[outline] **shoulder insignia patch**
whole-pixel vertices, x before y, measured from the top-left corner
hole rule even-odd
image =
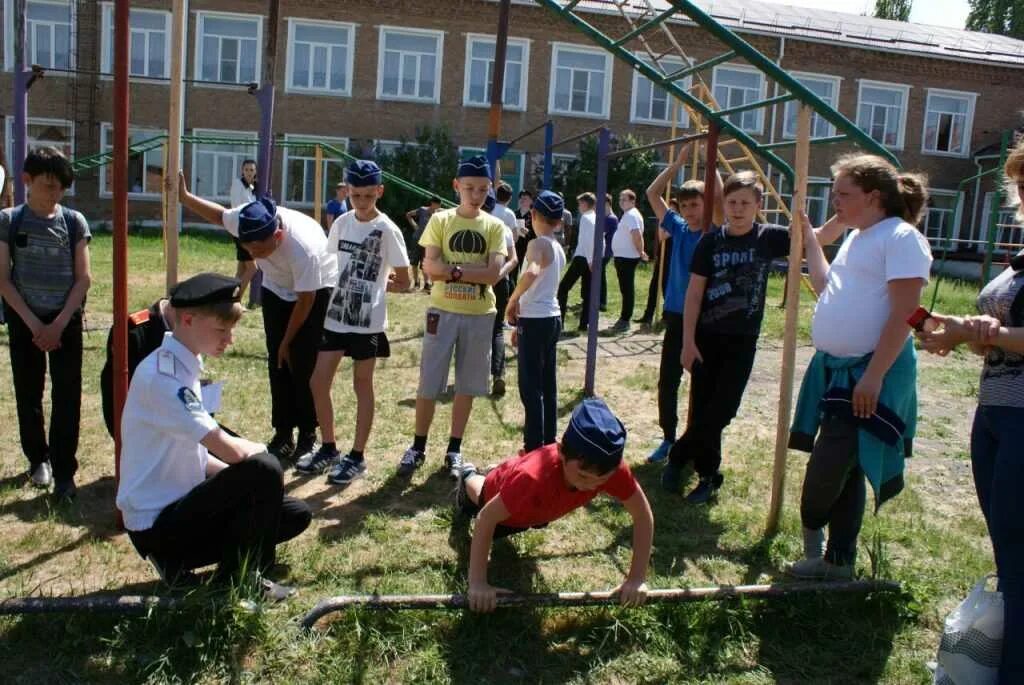
[[[148,309],[146,309],[131,314],[129,317],[129,322],[134,325],[137,326],[141,325],[149,321],[150,317],[150,313]]]
[[[199,412],[203,411],[203,407],[202,403],[193,391],[187,387],[181,387],[178,391],[178,396],[180,400],[189,412]]]
[[[160,374],[174,378],[176,375],[176,360],[173,354],[167,350],[161,350],[158,352],[157,365],[157,370]]]

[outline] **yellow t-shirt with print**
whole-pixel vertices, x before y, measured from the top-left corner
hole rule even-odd
[[[469,219],[458,216],[456,208],[435,212],[430,219],[419,242],[422,247],[439,247],[443,258],[448,264],[486,266],[492,253],[497,253],[506,256],[505,227],[502,221],[484,212],[474,219]],[[431,305],[441,310],[459,314],[482,315],[496,312],[494,291],[490,285],[461,282],[435,282],[431,291]]]

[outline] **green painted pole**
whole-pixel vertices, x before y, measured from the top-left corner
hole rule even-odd
[[[989,282],[994,250],[994,245],[1000,209],[1005,199],[1002,184],[997,183],[990,209],[987,234],[987,241],[982,273],[982,287]],[[1012,132],[1004,129],[1001,139],[999,170],[1004,166],[1010,144]]]

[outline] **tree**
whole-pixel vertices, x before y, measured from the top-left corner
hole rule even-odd
[[[969,0],[971,10],[967,19],[965,29],[1008,36],[1024,40],[1024,0]]]
[[[403,139],[400,146],[386,153],[378,147],[359,155],[375,159],[383,169],[420,187],[437,193],[442,198],[453,199],[452,183],[458,164],[458,153],[447,128],[426,126],[417,130],[415,140],[410,142]],[[385,192],[377,207],[390,216],[404,231],[406,225],[403,214],[410,209],[424,205],[428,201],[426,197],[397,185],[385,182]]]
[[[912,7],[912,0],[876,0],[875,5],[874,17],[882,19],[886,19],[905,22],[909,20]]]

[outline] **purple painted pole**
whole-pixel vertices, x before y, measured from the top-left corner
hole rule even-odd
[[[27,153],[28,83],[30,72],[26,67],[25,12],[25,0],[14,0],[14,26],[15,30],[14,43],[14,101],[13,146],[12,154],[9,156],[10,164],[9,174],[13,185],[16,205],[23,204],[25,200],[25,188],[21,180],[21,173]]]
[[[553,151],[552,147],[554,140],[554,126],[553,122],[549,120],[545,125],[545,141],[544,156],[543,179],[543,190],[552,190],[553,162]]]
[[[590,297],[588,317],[588,334],[584,392],[586,397],[595,396],[595,384],[598,326],[604,241],[604,229],[606,213],[606,204],[609,142],[610,134],[608,128],[602,127],[598,135],[597,167],[596,190],[596,210],[592,264],[590,276]]]

